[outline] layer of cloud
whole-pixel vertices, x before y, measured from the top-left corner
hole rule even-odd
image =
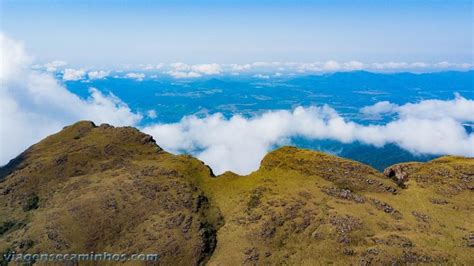
[[[102,79],[108,76],[112,73],[114,78],[128,78],[135,79],[140,81],[144,79],[146,75],[151,78],[157,78],[163,75],[178,79],[191,79],[214,75],[243,75],[247,74],[256,78],[277,77],[288,75],[299,75],[354,71],[363,70],[375,72],[393,73],[402,71],[405,72],[414,72],[418,73],[448,70],[466,70],[473,69],[474,65],[471,63],[452,63],[444,61],[434,63],[418,62],[400,62],[390,61],[386,62],[364,63],[356,60],[343,62],[334,60],[329,61],[305,62],[258,62],[243,64],[188,64],[179,62],[167,64],[163,63],[155,64],[123,65],[124,69],[94,70],[86,67],[77,69],[69,68],[64,69],[66,62],[60,61],[55,61],[41,65],[35,65],[31,68],[48,72],[56,72],[63,73],[63,79],[69,81]],[[124,75],[117,75],[124,72],[129,74]]]
[[[366,114],[396,113],[398,119],[383,125],[361,125],[344,119],[333,109],[328,106],[303,108],[298,107],[292,111],[273,111],[251,118],[246,118],[236,115],[227,120],[222,114],[216,114],[203,118],[192,116],[185,117],[178,123],[153,125],[142,129],[146,132],[154,136],[160,146],[174,153],[187,152],[192,153],[212,167],[217,174],[229,170],[243,175],[257,169],[262,158],[271,149],[277,145],[289,143],[292,137],[303,137],[307,139],[330,139],[339,141],[343,143],[350,143],[356,141],[380,147],[389,143],[393,143],[413,153],[424,154],[444,154],[474,156],[474,134],[468,134],[463,126],[464,122],[474,121],[474,101],[458,96],[450,101],[428,100],[417,103],[411,103],[400,106],[389,102],[382,102],[360,110]]]
[[[96,71],[89,71],[87,74],[89,80],[103,79],[110,75],[110,71],[98,70],[94,70]]]
[[[167,74],[168,74],[174,78],[180,79],[185,78],[197,78],[202,76],[202,75],[196,72],[192,71],[184,72],[186,71],[168,71]]]
[[[125,76],[125,77],[130,79],[134,79],[138,81],[142,81],[146,76],[146,75],[142,73],[138,73],[132,72],[131,73],[127,73]]]
[[[55,72],[59,69],[67,65],[67,62],[59,60],[57,60],[44,64],[44,68],[49,72]]]
[[[334,60],[327,61],[305,62],[257,62],[245,64],[236,64],[222,65],[221,68],[223,73],[254,73],[267,74],[271,72],[292,73],[297,73],[301,74],[308,73],[320,73],[362,70],[380,72],[390,72],[405,71],[418,72],[446,70],[463,70],[472,69],[474,66],[472,63],[450,63],[445,61],[436,63],[416,62],[383,62],[365,63],[353,60],[354,61],[341,62]]]
[[[76,69],[68,68],[64,70],[63,77],[62,77],[64,81],[74,81],[81,80],[85,77],[86,73],[84,69]]]
[[[357,61],[340,62],[333,60],[322,62],[313,62],[309,63],[293,62],[258,62],[243,64],[211,64],[191,65],[183,63],[174,63],[162,66],[164,73],[176,78],[197,78],[208,75],[230,74],[235,75],[249,73],[256,77],[260,78],[276,72],[281,75],[288,74],[304,74],[363,70],[379,72],[388,72],[407,71],[418,72],[444,70],[464,70],[473,68],[473,64],[467,63],[450,63],[445,61],[436,63],[414,62],[385,62],[365,63]]]
[[[93,88],[90,89],[90,96],[84,100],[71,93],[59,83],[52,74],[31,70],[31,58],[26,54],[22,44],[0,33],[0,50],[2,54],[2,58],[0,66],[1,80],[2,85],[0,89],[0,165],[4,164],[28,147],[43,138],[59,130],[66,125],[73,123],[79,120],[91,120],[97,123],[105,122],[116,125],[134,125],[141,119],[141,115],[134,113],[119,99],[113,95],[105,95]],[[67,80],[76,79],[85,74],[70,70],[65,72]]]
[[[191,65],[179,62],[177,63],[173,63],[169,65],[170,70],[166,72],[166,73],[175,78],[196,78],[200,77],[204,75],[219,75],[222,71],[222,66],[219,64],[201,64]]]

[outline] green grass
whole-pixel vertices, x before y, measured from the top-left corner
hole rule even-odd
[[[458,157],[443,157],[427,163],[405,164],[409,179],[404,188],[398,187],[393,181],[371,167],[352,161],[321,153],[292,147],[284,147],[270,153],[263,159],[260,169],[246,176],[240,176],[230,172],[214,177],[210,169],[200,161],[188,155],[176,156],[163,151],[143,134],[132,128],[97,127],[89,122],[80,122],[44,140],[28,149],[12,167],[13,171],[0,184],[0,250],[14,250],[18,252],[61,252],[68,253],[98,251],[121,253],[159,253],[163,264],[184,265],[204,263],[212,265],[259,264],[286,264],[309,265],[333,263],[339,265],[365,263],[383,264],[402,263],[441,263],[472,264],[472,247],[468,247],[467,236],[474,231],[473,221],[472,192],[474,172],[474,159]],[[384,211],[379,205],[388,206],[397,211],[397,216]]]

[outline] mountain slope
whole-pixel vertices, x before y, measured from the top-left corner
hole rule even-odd
[[[106,125],[96,126],[90,122],[78,122],[34,145],[0,171],[0,250],[14,250],[18,252],[73,252],[158,253],[162,264],[184,265],[206,263],[210,265],[257,264],[282,264],[349,263],[365,264],[382,263],[450,263],[470,264],[474,262],[471,255],[474,235],[472,196],[474,172],[474,159],[455,157],[443,157],[427,163],[410,163],[391,166],[383,174],[366,165],[322,153],[290,147],[283,147],[268,154],[262,161],[260,169],[247,176],[239,176],[230,172],[215,177],[207,166],[190,156],[178,156],[167,153],[157,146],[152,138],[132,128],[116,128]]]
[[[214,265],[231,262],[231,264],[244,262],[264,264],[283,262],[291,265],[335,262],[339,264],[354,263],[412,263],[472,262],[468,240],[474,229],[473,223],[472,192],[474,172],[474,159],[446,157],[426,164],[409,165],[406,173],[410,178],[400,187],[380,173],[365,165],[316,152],[288,147],[284,147],[268,154],[264,159],[259,170],[246,177],[239,177],[229,173],[208,182],[203,188],[218,205],[226,221],[225,225],[218,232],[218,244],[210,262]]]
[[[96,126],[89,122],[81,122],[71,126],[31,147],[23,154],[15,169],[0,185],[0,223],[3,227],[0,242],[1,250],[9,249],[19,251],[38,252],[85,253],[93,251],[133,254],[138,251],[145,253],[159,253],[164,263],[197,263],[206,259],[214,247],[215,229],[208,219],[210,209],[206,198],[200,190],[185,179],[183,175],[209,175],[209,169],[200,162],[192,158],[172,155],[161,150],[150,137],[133,128],[114,128],[107,125]]]

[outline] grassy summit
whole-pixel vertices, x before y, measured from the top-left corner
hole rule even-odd
[[[211,265],[260,264],[300,264],[313,265],[319,263],[355,264],[404,263],[446,263],[471,264],[474,233],[472,197],[474,182],[474,159],[455,157],[443,157],[427,163],[411,163],[392,166],[383,174],[366,165],[317,152],[289,147],[283,147],[268,154],[262,161],[260,169],[247,176],[240,176],[230,172],[215,177],[207,166],[190,156],[168,154],[157,146],[152,138],[131,127],[117,128],[106,125],[96,126],[90,122],[78,122],[32,146],[0,171],[0,251],[75,253],[89,252],[140,253],[160,253],[162,265],[184,265],[205,263]]]
[[[90,122],[79,122],[44,140],[25,151],[14,167],[6,166],[14,171],[4,178],[0,186],[0,224],[4,225],[0,238],[0,250],[10,250],[34,252],[86,253],[92,251],[122,253],[160,253],[162,263],[196,264],[207,259],[215,244],[215,229],[208,219],[209,206],[206,196],[184,176],[210,175],[209,169],[195,159],[175,156],[161,150],[150,137],[133,128],[115,128],[105,125],[97,127]]]

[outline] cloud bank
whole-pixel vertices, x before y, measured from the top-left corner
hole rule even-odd
[[[200,77],[204,75],[216,75],[222,73],[222,66],[218,64],[212,63],[214,64],[201,64],[191,65],[179,62],[180,63],[173,63],[169,65],[170,70],[166,72],[166,73],[175,78],[196,78]]]
[[[85,70],[81,69],[73,69],[69,68],[64,70],[63,77],[62,77],[64,81],[75,81],[80,80],[84,78],[86,74]]]
[[[261,160],[267,152],[277,145],[288,144],[292,137],[302,137],[313,140],[324,139],[336,140],[344,143],[359,142],[380,147],[389,143],[393,143],[413,153],[424,154],[444,154],[474,156],[474,133],[468,134],[464,128],[462,123],[474,121],[474,101],[458,96],[450,101],[428,100],[417,103],[411,103],[400,106],[389,102],[382,102],[362,109],[361,113],[370,114],[395,113],[398,118],[384,125],[361,125],[344,119],[333,109],[328,106],[303,108],[299,107],[291,111],[273,111],[251,118],[245,118],[237,115],[227,119],[221,114],[216,114],[203,118],[192,116],[185,117],[179,123],[151,125],[142,130],[154,136],[158,144],[167,150],[177,153],[185,151],[192,153],[211,166],[217,174],[229,170],[242,174],[247,174],[257,169]]]
[[[116,125],[134,125],[141,119],[141,115],[134,113],[119,99],[113,95],[105,95],[93,88],[90,89],[90,96],[85,100],[81,99],[58,83],[52,74],[31,70],[31,58],[26,54],[22,44],[0,33],[0,48],[2,55],[0,67],[0,78],[2,85],[0,89],[0,165],[4,164],[28,147],[43,138],[59,130],[64,126],[83,119],[91,120],[97,123],[105,122]],[[66,70],[65,75],[68,80],[80,78],[86,73]]]
[[[118,69],[112,68],[107,70],[84,67],[75,69],[70,67],[66,68],[67,62],[57,60],[44,64],[38,64],[31,66],[32,69],[61,74],[64,81],[83,81],[106,78],[110,75],[115,78],[126,78],[141,81],[147,78],[153,79],[158,77],[167,76],[177,79],[190,79],[213,76],[226,75],[245,75],[252,76],[256,78],[264,78],[329,73],[340,72],[357,71],[362,70],[381,73],[408,72],[420,73],[438,71],[454,70],[463,71],[473,69],[474,65],[471,63],[452,63],[445,61],[435,63],[417,62],[385,62],[365,63],[358,61],[339,62],[334,60],[315,62],[258,62],[243,64],[219,64],[215,63],[207,64],[188,64],[180,62],[176,63],[143,64],[135,65],[125,65]],[[128,74],[121,75],[124,71]]]
[[[98,70],[94,70],[96,71],[89,71],[87,74],[87,75],[90,80],[103,79],[107,77],[110,73],[110,71]]]
[[[146,75],[142,73],[138,73],[130,72],[132,73],[127,73],[125,76],[125,78],[134,79],[138,81],[142,81],[146,76]]]
[[[472,69],[473,64],[469,63],[451,63],[444,61],[436,63],[414,62],[385,62],[365,63],[357,61],[340,62],[333,60],[322,62],[312,62],[308,63],[300,62],[258,62],[243,64],[209,64],[191,65],[183,63],[175,63],[161,66],[165,73],[175,78],[198,78],[207,75],[232,74],[232,75],[247,74],[251,74],[258,78],[274,76],[280,76],[284,74],[302,74],[323,73],[364,70],[378,72],[389,72],[406,71],[419,72],[449,70],[463,70]]]

